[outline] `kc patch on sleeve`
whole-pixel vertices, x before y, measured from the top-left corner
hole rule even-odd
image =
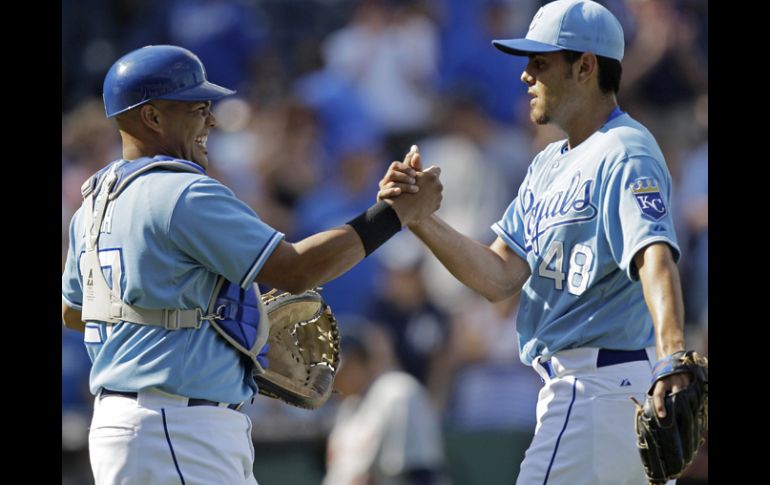
[[[634,183],[630,184],[629,187],[634,196],[638,206],[642,214],[655,221],[659,220],[667,214],[667,210],[662,196],[657,181],[650,179],[639,179]]]

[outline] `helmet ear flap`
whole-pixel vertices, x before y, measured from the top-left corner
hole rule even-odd
[[[200,59],[191,51],[177,46],[165,45],[144,47],[128,53],[113,64],[105,77],[103,88],[103,97],[106,115],[110,118],[155,99],[164,99],[184,101],[203,101],[214,100],[234,93],[235,91],[208,82],[205,69]]]

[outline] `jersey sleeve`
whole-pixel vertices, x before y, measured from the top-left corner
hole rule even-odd
[[[283,238],[284,235],[263,222],[251,208],[237,198],[230,189],[213,179],[205,178],[193,182],[179,197],[170,220],[169,234],[172,241],[180,250],[202,264],[208,269],[245,288],[249,287],[264,264]]]
[[[78,219],[79,209],[72,217],[69,228],[69,245],[63,274],[62,275],[62,296],[63,302],[71,308],[78,310],[82,310],[82,288],[79,271],[79,262],[80,246],[79,242],[83,232],[78,230]]]
[[[662,163],[650,157],[632,157],[616,165],[609,178],[603,205],[604,230],[610,247],[613,259],[632,281],[638,280],[638,271],[633,262],[633,258],[639,250],[655,242],[666,242],[671,248],[675,262],[679,260],[680,252],[676,239],[670,204],[671,196],[671,178],[668,171]]]
[[[526,208],[527,199],[531,194],[528,189],[532,169],[531,165],[527,174],[519,189],[517,196],[508,207],[500,220],[491,226],[492,230],[518,255],[526,261],[528,250],[525,235],[524,216]]]

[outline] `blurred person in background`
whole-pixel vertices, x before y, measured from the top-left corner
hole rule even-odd
[[[170,43],[183,46],[196,53],[211,73],[211,81],[217,84],[231,86],[245,97],[250,97],[252,86],[251,81],[259,59],[266,47],[269,39],[267,22],[258,3],[250,0],[172,0],[170,6],[164,9],[168,34]]]
[[[435,485],[447,483],[443,473],[444,463],[443,442],[438,415],[432,406],[426,390],[414,377],[398,368],[390,339],[384,328],[367,323],[360,323],[342,336],[341,366],[335,384],[342,397],[335,423],[327,442],[327,472],[322,485]]]
[[[517,357],[516,313],[518,309],[519,295],[492,304],[479,295],[475,295],[453,318],[451,324],[450,353],[451,357],[452,386],[447,397],[447,411],[448,421],[454,428],[469,431],[507,429],[530,433],[536,423],[535,410],[541,379],[523,364]],[[501,406],[502,401],[509,405]]]
[[[442,179],[446,195],[442,202],[442,207],[437,214],[460,232],[479,239],[488,238],[489,234],[485,221],[496,217],[498,208],[506,204],[515,193],[514,189],[524,178],[531,155],[525,133],[518,127],[504,125],[494,121],[484,110],[478,102],[480,98],[476,91],[448,93],[442,98],[441,108],[437,113],[438,123],[430,135],[418,142],[422,156],[437,161],[442,170]],[[449,313],[462,306],[463,302],[472,298],[473,292],[450,275],[441,263],[434,258],[426,258],[420,266],[428,298],[443,311]]]
[[[704,93],[694,106],[694,118],[698,133],[693,147],[683,155],[681,170],[682,175],[679,182],[678,213],[682,224],[683,280],[689,290],[685,295],[685,310],[688,317],[688,323],[700,324],[707,319],[709,270],[708,253],[709,242],[708,219],[709,202],[708,197],[709,169],[708,144],[708,96]]]
[[[322,184],[316,185],[299,200],[296,206],[296,237],[305,237],[316,232],[325,224],[341,224],[367,208],[372,202],[371,194],[377,191],[378,178],[383,172],[383,155],[379,141],[359,132],[351,130],[345,142],[338,149],[338,159],[336,163],[336,173],[327,177]],[[379,258],[366,258],[343,277],[324,285],[323,292],[324,298],[334,311],[343,331],[345,327],[346,315],[363,315],[367,301],[376,290],[376,282],[382,271]]]
[[[343,76],[355,85],[362,99],[376,120],[381,123],[388,137],[387,148],[391,154],[403,153],[426,127],[429,122],[433,107],[438,65],[438,34],[436,25],[421,9],[419,3],[409,0],[363,0],[357,7],[349,24],[328,36],[323,45],[323,53],[328,68]]]
[[[439,80],[441,91],[451,93],[472,92],[476,94],[477,108],[483,110],[489,117],[497,122],[529,129],[527,120],[520,117],[521,106],[527,103],[526,93],[508,89],[508,78],[511,72],[521,71],[526,65],[525,59],[513,60],[511,66],[500,63],[496,52],[488,48],[490,39],[502,37],[508,32],[526,29],[526,23],[539,6],[537,0],[479,0],[471,2],[464,0],[433,0],[440,30]]]
[[[423,265],[427,258],[425,250],[411,233],[405,232],[395,237],[376,257],[384,268],[374,292],[369,297],[364,313],[365,318],[384,329],[390,337],[400,368],[414,377],[427,388],[437,409],[441,411],[441,399],[448,385],[449,337],[449,315],[436,305],[428,296]]]

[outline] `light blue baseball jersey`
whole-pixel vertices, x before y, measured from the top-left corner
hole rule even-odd
[[[120,284],[122,301],[144,309],[206,309],[219,274],[244,288],[249,288],[260,269],[284,236],[266,224],[228,188],[208,176],[200,166],[192,164],[201,173],[189,173],[160,169],[152,170],[139,176],[107,207],[99,241],[99,256],[107,283]],[[90,389],[95,395],[101,387],[119,391],[136,391],[148,387],[155,387],[174,394],[220,402],[238,403],[252,397],[257,388],[251,374],[251,364],[205,321],[199,329],[166,330],[160,327],[121,322],[112,326],[96,323],[87,323],[84,339],[91,360]],[[72,308],[82,309],[82,258],[85,248],[85,226],[81,207],[72,218],[69,234],[70,245],[62,281],[63,301]],[[155,157],[156,160],[174,160],[168,157]],[[121,160],[113,163],[135,163]]]
[[[654,330],[632,258],[642,248],[654,242],[663,241],[670,245],[676,261],[679,255],[669,203],[671,195],[671,178],[660,149],[647,129],[617,108],[603,127],[573,149],[566,151],[566,140],[550,144],[535,157],[515,199],[492,229],[517,254],[528,261],[532,274],[523,287],[517,322],[521,360],[528,365],[539,355],[546,359],[559,350],[582,347],[595,347],[622,350],[640,349],[654,345]]]

